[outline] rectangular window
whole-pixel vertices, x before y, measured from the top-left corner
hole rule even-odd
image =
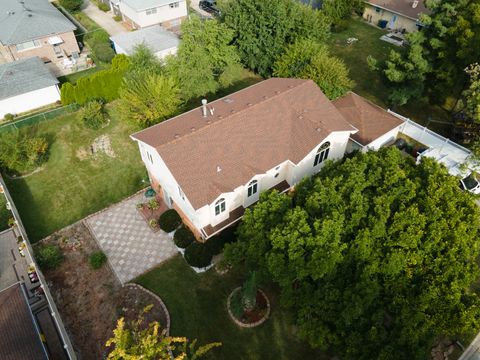
[[[375,11],[378,13],[382,12],[381,11],[381,9],[377,7],[375,7]]]
[[[41,42],[38,40],[32,40],[34,41],[29,41],[19,44],[16,45],[16,47],[17,51],[21,51],[30,49],[34,48],[39,47],[41,46]]]
[[[185,196],[183,192],[179,186],[178,188],[179,194],[182,199],[185,200]]]
[[[157,8],[150,8],[152,9],[147,9],[146,11],[146,15],[150,15],[158,13],[157,12]]]
[[[147,153],[148,159],[149,159],[152,164],[153,164],[153,159],[150,153],[148,151]]]
[[[178,8],[179,6],[179,2],[173,2],[175,3],[171,3],[169,4],[170,8]]]

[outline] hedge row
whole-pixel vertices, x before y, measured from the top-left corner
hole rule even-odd
[[[130,65],[127,55],[116,55],[112,61],[112,65],[109,69],[103,70],[86,77],[79,79],[75,85],[68,83],[64,83],[61,88],[61,98],[62,104],[67,105],[72,103],[76,103],[82,105],[91,100],[103,100],[107,102],[117,99],[119,95],[119,89],[122,83],[123,78]]]

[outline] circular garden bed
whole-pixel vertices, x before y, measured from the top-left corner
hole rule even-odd
[[[261,289],[257,289],[256,293],[255,306],[251,309],[245,310],[242,304],[242,287],[236,287],[229,296],[227,302],[227,306],[229,315],[238,326],[248,328],[252,328],[263,324],[268,318],[270,314],[270,303],[268,297]]]

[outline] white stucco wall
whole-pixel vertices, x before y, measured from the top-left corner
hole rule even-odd
[[[376,139],[365,147],[366,150],[375,150],[375,151],[379,150],[382,146],[391,141],[395,139],[397,136],[401,125],[399,125],[399,126],[395,128],[383,135]]]
[[[14,114],[18,114],[38,108],[47,105],[54,103],[60,99],[60,93],[57,85],[52,85],[52,86],[1,100],[0,101],[0,119],[4,118],[4,115],[9,113]]]
[[[178,184],[174,177],[156,150],[156,149],[142,142],[138,142],[140,152],[143,161],[148,171],[160,184],[164,192],[163,197],[167,194],[173,201],[185,214],[192,222],[195,226],[199,227],[198,217],[197,213],[186,197],[183,199],[180,194]],[[149,153],[152,158],[153,162],[151,162],[147,154]],[[165,201],[167,205],[171,205],[166,201]]]
[[[120,1],[119,8],[121,13],[130,19],[134,21],[137,25],[141,27],[145,27],[157,24],[161,24],[169,21],[187,16],[187,5],[185,0],[181,0],[177,1],[172,0],[172,3],[179,2],[179,7],[175,8],[170,8],[169,4],[162,6],[156,8],[158,11],[154,14],[146,15],[146,9],[138,12],[131,8],[126,4]]]
[[[393,12],[370,4],[366,4],[365,10],[363,16],[364,20],[373,24],[378,25],[379,20],[384,20],[388,21],[387,28],[394,29],[406,29],[407,32],[413,32],[418,31],[417,21]]]

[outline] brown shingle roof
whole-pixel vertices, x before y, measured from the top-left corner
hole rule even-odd
[[[379,6],[383,8],[387,9],[414,19],[418,19],[421,12],[427,14],[431,12],[426,7],[423,0],[420,0],[415,8],[412,7],[414,0],[368,0],[368,3]]]
[[[5,360],[27,359],[32,360],[40,360],[47,359],[46,355],[40,341],[39,335],[33,322],[32,316],[20,284],[16,284],[0,292],[0,359]]]
[[[231,191],[250,180],[254,175],[265,172],[288,159],[297,164],[310,151],[333,131],[354,131],[312,80],[272,78],[208,104],[208,109],[214,109],[214,114],[204,118],[200,107],[135,134],[132,137],[148,144],[156,149],[181,187],[183,191],[195,209],[211,203],[222,193]]]
[[[380,107],[370,102],[364,98],[354,93],[350,92],[345,96],[334,101],[333,103],[348,122],[357,128],[360,131],[350,136],[357,142],[365,146],[369,144],[374,140],[392,130],[403,123],[403,122]]]

